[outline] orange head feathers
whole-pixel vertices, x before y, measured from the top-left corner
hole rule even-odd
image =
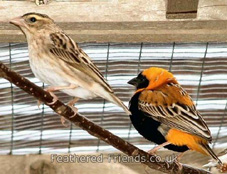
[[[175,78],[172,73],[171,73],[164,69],[155,67],[151,67],[143,71],[135,78],[131,79],[128,83],[137,87],[137,90],[141,91],[143,89],[151,89],[151,90],[156,88],[162,85],[170,82],[177,83],[176,79]]]

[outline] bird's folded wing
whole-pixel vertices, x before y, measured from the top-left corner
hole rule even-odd
[[[91,77],[108,91],[112,93],[113,92],[111,88],[97,67],[90,59],[88,55],[80,48],[78,46],[72,39],[62,32],[58,32],[50,35],[53,44],[51,45],[50,52],[67,63],[71,66],[77,69]]]
[[[169,126],[169,127],[178,129],[204,138],[211,142],[212,139],[209,130],[205,122],[199,113],[196,109],[190,97],[187,93],[179,84],[170,83],[165,85],[154,90],[145,90],[140,94],[138,106],[140,110],[141,110],[154,119]]]

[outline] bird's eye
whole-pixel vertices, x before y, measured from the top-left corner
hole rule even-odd
[[[31,17],[30,20],[32,23],[36,22],[37,21],[35,17]]]

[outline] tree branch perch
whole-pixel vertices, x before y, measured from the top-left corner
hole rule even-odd
[[[174,162],[169,162],[163,161],[159,162],[157,156],[151,155],[144,151],[139,149],[133,145],[127,142],[115,135],[90,121],[83,116],[79,114],[73,117],[74,113],[72,109],[68,106],[58,100],[52,106],[47,104],[52,102],[53,98],[50,94],[20,75],[6,67],[1,61],[0,63],[0,76],[6,79],[20,88],[30,95],[34,96],[37,99],[43,102],[51,108],[58,114],[65,117],[67,119],[90,134],[100,139],[116,148],[122,152],[130,156],[137,157],[139,156],[147,159],[140,162],[144,164],[151,168],[165,173],[178,174],[210,174],[210,172],[201,169],[195,168],[182,164],[182,169]],[[151,159],[156,162],[152,162],[148,159]]]

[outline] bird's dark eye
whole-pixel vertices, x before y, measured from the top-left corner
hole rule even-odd
[[[34,17],[32,17],[31,16],[30,21],[34,23],[35,22],[38,20]]]

